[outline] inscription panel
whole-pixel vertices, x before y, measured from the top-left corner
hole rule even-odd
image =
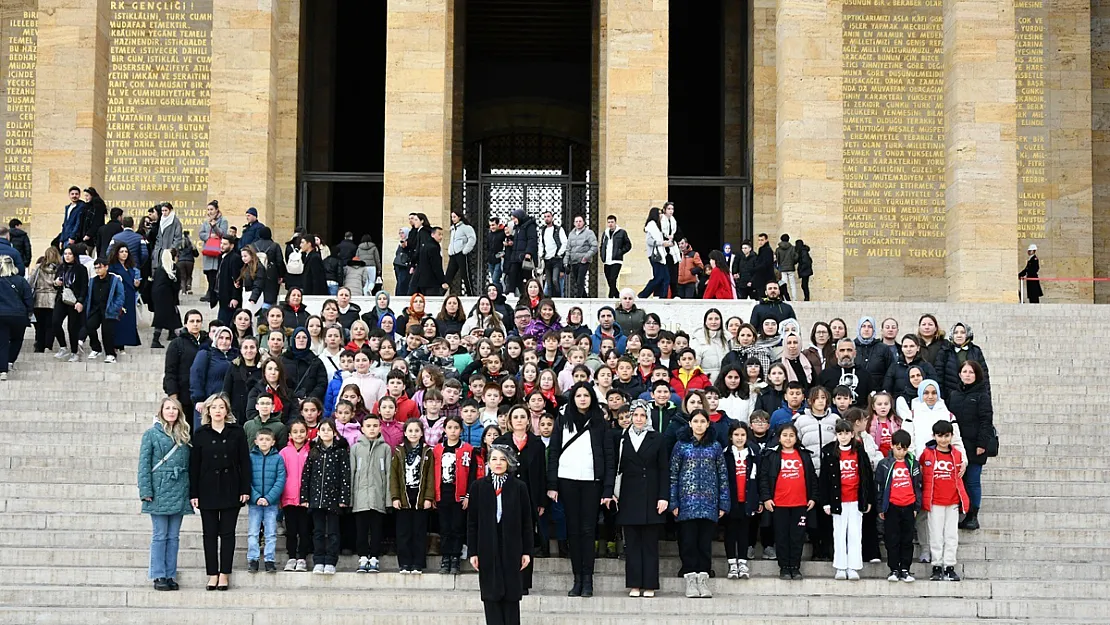
[[[1050,192],[1047,173],[1048,165],[1049,131],[1047,121],[1045,39],[1046,30],[1044,1],[1040,0],[1022,0],[1015,3],[1015,55],[1018,192],[1018,236],[1022,249],[1030,243],[1044,240]]]
[[[945,265],[945,142],[942,8],[940,0],[845,0],[843,9],[844,217],[846,295],[850,297],[942,297]],[[897,289],[895,293],[874,288],[879,280]]]
[[[35,87],[37,24],[37,0],[5,1],[0,8],[0,92],[4,100],[0,108],[0,137],[3,147],[3,165],[0,177],[0,221],[6,226],[12,218],[19,218],[27,229],[31,223],[31,186],[33,139],[35,120]]]
[[[155,2],[113,1],[110,22],[110,51],[105,172],[107,201],[137,218],[158,201],[171,201],[186,229],[195,229],[202,219],[208,185],[208,170],[212,0]]]

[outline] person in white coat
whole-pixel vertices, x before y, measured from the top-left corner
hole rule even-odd
[[[477,242],[475,230],[457,208],[451,212],[450,218],[452,223],[450,240],[448,252],[449,260],[446,275],[447,284],[452,284],[456,275],[461,271],[461,292],[468,295],[475,293],[475,286],[471,279],[468,257],[475,249]]]
[[[665,240],[660,226],[661,212],[658,207],[651,207],[644,228],[646,249],[653,273],[652,278],[645,286],[637,296],[641,299],[649,298],[653,293],[659,299],[666,299],[670,280],[667,273],[666,259],[671,248],[677,250],[677,246]]]
[[[183,230],[181,222],[177,218],[173,205],[166,201],[158,205],[162,216],[159,222],[159,231],[156,237],[154,249],[152,253],[152,269],[156,270],[161,267],[163,250],[177,250],[183,241]]]
[[[660,218],[660,228],[665,240],[672,244],[666,249],[665,263],[667,267],[670,291],[673,297],[678,291],[678,268],[681,261],[681,253],[677,244],[683,237],[674,216],[675,207],[673,202],[667,201],[663,207],[663,212]]]
[[[700,366],[704,373],[715,380],[720,371],[723,358],[729,352],[728,343],[729,336],[724,327],[723,317],[720,311],[714,307],[706,311],[703,318],[703,326],[690,334],[690,347],[694,349],[698,357]]]

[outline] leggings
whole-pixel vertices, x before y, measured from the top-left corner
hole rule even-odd
[[[730,513],[725,519],[725,550],[727,559],[735,559],[746,560],[749,543],[749,522],[752,517],[748,516],[744,510],[737,514]],[[744,507],[746,503],[734,502],[731,505]]]
[[[76,311],[75,307],[65,305],[59,300],[53,311],[53,326],[55,338],[61,346],[67,346],[65,329],[69,331],[69,351],[76,353],[78,349],[78,344],[83,326],[83,313]]]
[[[313,536],[309,508],[293,505],[283,507],[285,517],[286,529],[287,548],[290,559],[306,559],[313,549]]]
[[[35,320],[35,334],[34,351],[37,352],[52,350],[55,342],[55,334],[53,330],[53,309],[49,308],[34,308]]]

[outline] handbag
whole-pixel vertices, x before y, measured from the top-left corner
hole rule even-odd
[[[535,270],[535,264],[533,260],[529,259],[525,259],[522,263],[522,271],[526,276],[531,276]]]
[[[991,430],[986,439],[984,447],[987,457],[998,457],[1000,444],[997,428],[992,425]]]
[[[62,289],[61,296],[62,302],[63,304],[71,307],[76,305],[78,301],[73,291],[70,287],[65,287]]]
[[[221,254],[221,237],[213,230],[203,246],[202,253],[203,257],[209,257],[218,258]]]
[[[615,498],[619,499],[621,491],[623,472],[621,472],[620,467],[621,458],[623,450],[624,437],[623,436],[619,439],[616,463],[617,474],[614,481],[613,494]]]

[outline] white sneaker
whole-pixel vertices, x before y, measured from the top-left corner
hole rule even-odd
[[[903,576],[901,581],[908,583],[915,582],[915,578],[910,574],[908,570],[903,572]]]
[[[80,355],[76,353],[75,353],[70,356],[70,357],[67,361],[67,362],[72,363],[76,363],[80,362]]]
[[[728,561],[728,568],[727,579],[739,579],[739,573],[737,563],[734,561]]]
[[[93,360],[97,359],[101,356],[102,352],[96,351],[92,351],[87,355],[87,360]]]
[[[112,364],[117,362],[116,356],[110,355],[105,357],[104,362],[106,364]]]
[[[738,579],[750,579],[750,570],[748,565],[745,560],[740,560],[737,562],[738,574]]]
[[[336,574],[336,569],[335,565],[325,565],[324,568],[323,573],[327,575],[332,575]]]
[[[0,381],[7,381],[8,379],[8,373],[6,372],[0,372]]]
[[[287,562],[284,568],[284,571],[289,572],[295,572],[297,565],[297,559],[291,557]]]
[[[298,559],[296,562],[296,572],[307,572],[308,570],[307,565],[307,561],[304,559]]]
[[[860,576],[857,570],[851,569],[847,569],[847,576],[848,580],[853,581],[860,581]]]
[[[410,574],[415,575],[423,575],[423,570],[421,569],[414,569],[410,571]]]
[[[891,582],[895,582],[899,581],[899,577],[897,572],[892,571],[889,576],[888,575],[887,581]]]
[[[321,575],[325,573],[325,566],[322,564],[316,564],[313,568],[312,573],[314,574]]]
[[[879,558],[874,558],[869,561],[871,563],[880,563],[883,561]]]
[[[16,364],[14,363],[8,363],[8,369],[9,371],[13,371],[16,370]]]
[[[55,353],[54,358],[61,360],[67,358],[70,354],[69,350],[63,346]]]
[[[404,575],[408,575],[410,574],[410,570],[406,568],[401,568],[399,572],[399,574]]]
[[[847,580],[847,572],[841,569],[837,569],[835,574],[834,579],[839,580]]]

